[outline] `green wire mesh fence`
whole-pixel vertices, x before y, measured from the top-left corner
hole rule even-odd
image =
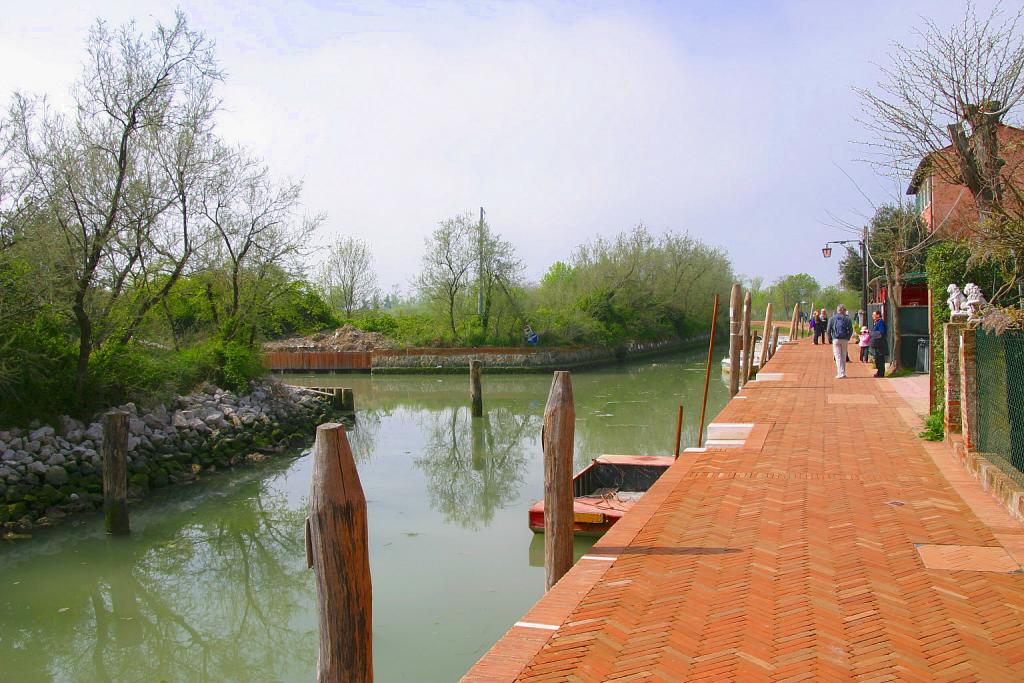
[[[1007,332],[998,336],[978,330],[976,346],[978,409],[978,450],[992,456],[992,461],[1017,482],[1024,485],[1024,332]]]

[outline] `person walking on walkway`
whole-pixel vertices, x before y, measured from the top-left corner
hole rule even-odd
[[[871,335],[871,346],[874,353],[876,370],[874,377],[880,378],[885,376],[885,364],[888,347],[887,346],[887,326],[879,311],[874,311]]]
[[[829,321],[827,329],[828,336],[831,338],[837,371],[836,379],[846,378],[846,366],[849,341],[853,333],[853,324],[846,312],[845,306],[840,304],[835,315]]]

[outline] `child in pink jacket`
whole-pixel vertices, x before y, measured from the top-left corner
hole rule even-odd
[[[863,326],[860,331],[858,344],[860,351],[860,362],[869,362],[870,333],[867,327]]]

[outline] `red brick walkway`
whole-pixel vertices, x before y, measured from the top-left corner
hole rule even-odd
[[[956,468],[943,447],[919,441],[920,420],[887,381],[869,378],[873,368],[853,362],[848,379],[835,381],[830,349],[803,343],[785,346],[766,367],[763,380],[749,383],[713,422],[754,424],[743,447],[686,454],[619,523],[472,668],[465,681],[710,681],[947,680],[1024,681],[1024,530]]]

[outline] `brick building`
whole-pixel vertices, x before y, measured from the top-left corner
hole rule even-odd
[[[960,236],[978,221],[978,208],[968,187],[949,180],[950,171],[943,172],[942,167],[955,168],[955,153],[951,145],[923,159],[915,171],[907,191],[908,195],[915,196],[917,210],[931,230],[940,230],[944,236]],[[1000,124],[997,130],[1000,154],[1006,163],[1002,170],[1002,175],[1007,182],[1012,182],[1020,189],[1024,189],[1024,129],[1008,125]],[[945,157],[941,163],[933,163],[937,154]],[[1008,195],[1005,200],[1010,201]]]

